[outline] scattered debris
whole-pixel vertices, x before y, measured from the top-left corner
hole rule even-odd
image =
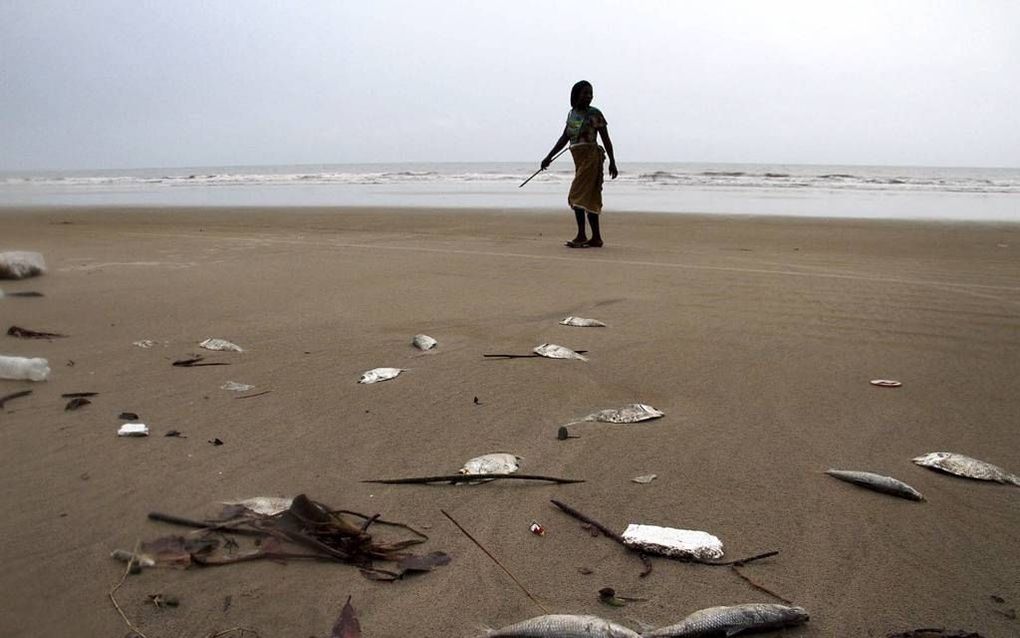
[[[118,430],[117,435],[121,437],[147,437],[149,434],[148,426],[143,423],[125,423]]]
[[[507,638],[523,636],[539,638],[553,638],[561,636],[573,636],[589,638],[640,638],[641,635],[624,626],[605,619],[589,615],[547,614],[509,625],[492,631],[488,634],[489,638]]]
[[[915,501],[924,501],[923,495],[915,489],[903,482],[891,477],[864,471],[853,471],[830,469],[825,474],[879,492]]]
[[[262,515],[271,516],[282,513],[290,508],[294,499],[287,497],[276,497],[260,496],[238,501],[223,501],[224,505],[236,506],[249,512]]]
[[[420,350],[425,351],[429,350],[437,346],[438,342],[433,338],[424,334],[418,334],[413,337],[412,344]]]
[[[15,356],[8,356],[0,355],[0,379],[41,381],[45,381],[49,377],[50,369],[47,359],[42,358],[30,358]]]
[[[529,531],[533,534],[539,536],[544,536],[546,532],[545,528],[540,524],[536,521],[532,521],[529,527]]]
[[[188,438],[183,433],[177,430],[170,430],[164,434],[165,437],[180,438]]]
[[[145,349],[151,348],[157,344],[155,341],[146,339],[146,340],[135,341],[132,345]]]
[[[131,412],[123,412],[118,415],[118,419],[129,421],[136,421],[140,418],[138,414]]]
[[[903,384],[901,382],[896,380],[882,379],[876,379],[869,381],[872,385],[880,387],[899,387]]]
[[[231,365],[227,362],[204,362],[204,356],[200,355],[195,355],[190,358],[174,361],[171,365],[178,367],[193,367],[208,366]]]
[[[519,468],[519,463],[520,457],[507,453],[492,453],[469,459],[458,472],[461,474],[471,475],[486,474],[511,474],[516,472]]]
[[[27,251],[0,252],[0,279],[22,279],[43,274],[46,270],[44,258],[40,253]]]
[[[481,402],[480,402],[478,397],[476,395],[473,400],[474,405],[481,405]]]
[[[692,613],[676,624],[641,634],[646,638],[674,638],[684,636],[695,636],[723,634],[729,636],[746,631],[751,632],[799,625],[809,621],[809,614],[801,607],[761,603],[751,603],[731,606],[720,606],[703,609]]]
[[[378,580],[396,580],[411,574],[427,571],[449,562],[449,556],[441,551],[419,556],[404,551],[428,540],[428,536],[406,525],[382,520],[376,515],[371,517],[345,510],[334,510],[301,494],[295,497],[286,511],[270,516],[248,511],[238,516],[235,505],[223,513],[234,515],[227,520],[217,522],[195,521],[154,512],[149,514],[149,519],[201,529],[203,533],[192,533],[188,537],[176,536],[162,537],[141,545],[141,554],[152,558],[156,566],[187,567],[192,565],[217,566],[262,559],[281,561],[289,559],[312,559],[356,565],[366,577]],[[367,530],[373,525],[398,527],[413,533],[415,537],[382,542]],[[259,538],[254,547],[241,551],[226,551],[222,538],[225,533]],[[394,567],[386,569],[375,566],[380,561],[395,563]],[[359,522],[349,520],[352,516],[363,520]]]
[[[215,438],[206,442],[210,443],[214,446],[220,446],[224,445],[224,443],[221,439],[217,438]]]
[[[76,410],[81,407],[92,403],[86,398],[78,397],[70,400],[65,406],[65,411],[69,411]]]
[[[7,335],[10,336],[22,338],[44,339],[59,338],[65,338],[68,336],[60,333],[41,332],[23,328],[16,326],[12,326],[7,330]]]
[[[30,395],[34,391],[30,390],[24,390],[16,392],[0,397],[0,409],[3,409],[8,401],[18,398]]]
[[[330,638],[362,638],[361,628],[354,609],[351,604],[351,596],[348,596],[347,600],[339,616],[332,629]]]
[[[208,338],[198,344],[198,346],[208,350],[219,351],[244,352],[244,350],[239,346],[227,340],[216,338]]]
[[[363,384],[370,384],[395,378],[405,370],[398,368],[381,367],[366,371],[361,376],[358,383]]]
[[[911,459],[915,464],[962,477],[995,482],[1020,486],[1020,476],[1016,475],[990,463],[960,454],[951,452],[933,452]]]
[[[622,534],[624,543],[639,552],[676,558],[703,561],[717,559],[723,557],[723,546],[721,541],[715,536],[703,531],[680,529],[631,523]]]
[[[271,393],[271,390],[267,390],[252,394],[235,397],[235,399],[245,399],[252,398],[265,395]]]
[[[577,327],[606,327],[606,324],[600,321],[594,319],[577,317],[573,316],[568,316],[558,323],[562,325]]]
[[[175,608],[179,606],[179,599],[175,596],[167,596],[163,594],[149,594],[147,600],[153,604],[157,609],[161,609],[169,607]]]
[[[649,474],[635,477],[631,479],[632,482],[642,484],[648,484],[657,478],[657,474]]]
[[[224,385],[220,386],[220,390],[221,389],[233,392],[246,392],[254,388],[254,385],[246,384],[233,381],[227,381]]]

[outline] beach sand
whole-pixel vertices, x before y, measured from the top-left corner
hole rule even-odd
[[[0,298],[2,324],[69,335],[49,341],[0,336],[0,354],[47,357],[53,372],[46,383],[0,381],[0,396],[31,388],[0,411],[0,485],[3,492],[0,636],[124,636],[128,629],[106,596],[125,571],[109,552],[185,529],[146,520],[151,510],[199,519],[217,513],[220,500],[306,494],[327,504],[417,526],[431,537],[418,551],[446,551],[451,564],[397,583],[371,582],[348,564],[261,561],[213,568],[153,569],[127,578],[116,595],[125,613],[148,637],[205,636],[244,626],[263,638],[325,636],[350,595],[365,636],[469,636],[543,613],[593,613],[639,629],[667,624],[708,605],[779,601],[724,568],[653,559],[654,572],[642,579],[639,558],[605,537],[595,538],[549,503],[559,499],[621,532],[631,522],[709,531],[722,539],[729,558],[778,549],[779,555],[743,567],[744,576],[810,611],[810,623],[777,636],[881,636],[918,627],[964,629],[992,637],[1020,635],[1020,489],[943,475],[911,464],[911,458],[930,451],[956,451],[1020,472],[1020,225],[626,214],[603,216],[604,249],[569,250],[561,245],[575,230],[570,212],[394,210],[9,209],[0,211],[0,249],[43,252],[50,272],[40,278],[0,282],[4,292],[38,290],[44,298]],[[573,486],[507,480],[471,487],[366,484],[362,480],[453,473],[470,457],[499,450],[520,455],[522,472],[586,480]],[[632,425],[587,424],[570,427],[581,438],[557,441],[557,427],[596,410],[638,402],[664,410],[663,419]],[[928,497],[920,504],[868,491],[824,475],[827,468],[866,470],[898,477]],[[543,341],[589,351],[590,361],[486,360],[485,353],[527,353]],[[537,605],[439,510],[447,511],[505,565],[542,604]],[[136,412],[153,432],[148,439],[117,438],[122,411]],[[359,386],[359,373],[378,366],[408,369],[394,381]],[[180,369],[170,363],[194,352],[232,365]],[[640,600],[619,608],[601,605],[596,592],[605,586]],[[207,353],[196,344],[211,336],[245,347],[244,353]],[[98,391],[89,406],[65,412],[61,393]],[[567,315],[597,318],[609,327],[589,330],[557,325]],[[265,394],[243,400],[219,387],[232,379]],[[439,349],[421,354],[409,344],[417,332],[437,338]],[[159,610],[146,599],[154,593],[179,597],[180,607]],[[874,388],[875,378],[899,379],[901,388]],[[533,519],[547,528],[544,538],[528,533]],[[659,478],[646,486],[629,479],[652,472]],[[188,438],[163,437],[172,428]]]

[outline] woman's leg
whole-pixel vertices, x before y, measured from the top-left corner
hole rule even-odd
[[[584,242],[587,240],[585,224],[585,211],[581,208],[574,208],[574,210],[578,230],[575,237],[572,241],[576,243]]]
[[[592,213],[588,213],[587,216],[588,222],[591,227],[591,238],[588,242],[588,246],[601,247],[603,243],[600,232],[599,219],[599,215]]]

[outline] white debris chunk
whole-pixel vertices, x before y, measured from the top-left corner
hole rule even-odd
[[[533,352],[543,357],[558,359],[574,359],[584,361],[588,360],[586,357],[568,348],[553,344],[546,343],[540,345],[533,349]]]
[[[46,381],[50,373],[50,368],[47,359],[38,357],[25,357],[0,355],[0,379],[40,381]]]
[[[125,437],[144,437],[149,435],[149,431],[148,426],[143,423],[125,423],[120,428],[117,433],[118,436]]]
[[[46,270],[45,262],[42,255],[38,252],[20,251],[0,252],[0,279],[22,279],[43,274]]]
[[[253,385],[235,382],[236,381],[228,381],[223,385],[222,384],[221,389],[234,392],[246,392],[256,387]]]
[[[224,351],[243,352],[244,350],[239,346],[227,340],[216,338],[208,338],[200,343],[199,346],[206,349],[216,351]]]
[[[507,453],[492,453],[469,459],[458,472],[461,474],[471,475],[480,474],[511,474],[516,472],[519,468],[519,463],[520,457]]]
[[[418,334],[413,337],[412,344],[417,348],[423,351],[429,350],[437,346],[438,342],[433,338],[424,334]]]
[[[272,516],[284,512],[290,508],[294,498],[282,497],[274,497],[260,496],[238,501],[222,501],[226,505],[237,505],[258,514]]]
[[[705,560],[717,559],[723,557],[723,547],[720,539],[704,531],[689,530],[630,523],[622,535],[625,545],[646,553],[675,557]]]
[[[568,316],[559,323],[562,325],[577,327],[606,327],[605,323],[595,319],[572,316]]]
[[[381,367],[366,371],[361,376],[358,383],[365,384],[370,384],[395,378],[405,370],[398,368]]]
[[[631,404],[618,409],[608,409],[593,413],[583,418],[582,421],[589,421],[620,424],[634,423],[659,418],[665,415],[663,412],[656,409],[649,405],[643,404]]]
[[[657,474],[649,474],[647,475],[643,475],[632,478],[631,481],[636,483],[643,484],[648,484],[657,478]]]
[[[136,341],[131,344],[140,348],[147,349],[152,347],[156,345],[155,341],[147,339],[143,340]]]

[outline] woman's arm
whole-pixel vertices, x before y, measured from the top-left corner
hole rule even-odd
[[[544,170],[551,164],[553,156],[565,147],[569,140],[567,129],[565,126],[564,131],[551,150],[541,162],[541,169]]]
[[[616,165],[613,147],[608,131],[608,127],[604,126],[598,130],[610,161],[609,166],[609,172],[613,180],[618,176],[618,170]]]

